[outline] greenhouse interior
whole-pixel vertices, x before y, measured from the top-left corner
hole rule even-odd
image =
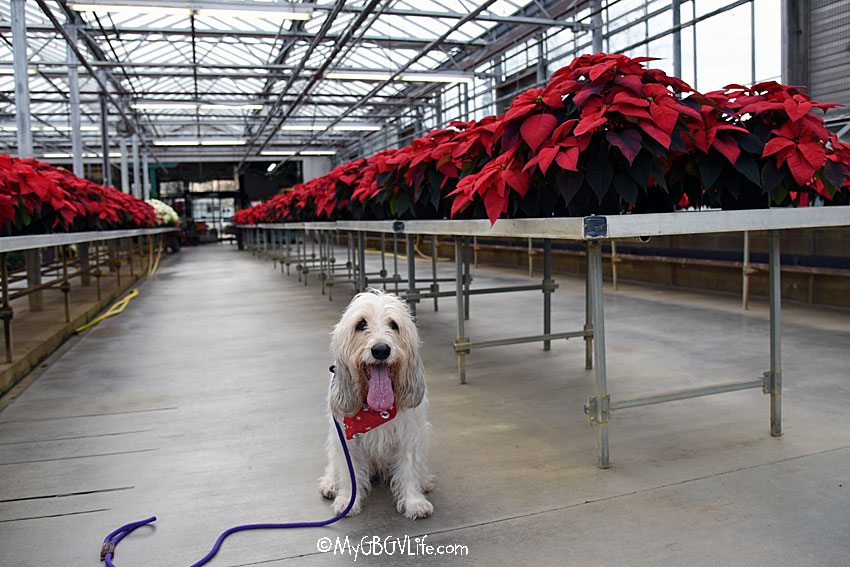
[[[365,564],[847,567],[850,548],[850,0],[0,0],[0,313],[4,338],[0,382],[0,565],[212,566]]]

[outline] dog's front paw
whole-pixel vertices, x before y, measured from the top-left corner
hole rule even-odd
[[[347,508],[351,498],[350,494],[348,495],[340,494],[334,499],[333,506],[333,510],[336,515],[341,514]],[[362,505],[360,497],[358,496],[347,515],[348,516],[354,516],[360,513],[362,509]]]
[[[432,514],[434,509],[433,504],[424,497],[406,499],[402,504],[402,511],[406,517],[412,520],[429,517]]]
[[[432,491],[435,487],[435,479],[434,475],[429,474],[425,476],[420,480],[420,486],[421,490],[425,493]]]
[[[337,486],[333,479],[329,477],[325,476],[320,479],[319,488],[320,492],[322,496],[328,499],[334,499],[337,493]]]

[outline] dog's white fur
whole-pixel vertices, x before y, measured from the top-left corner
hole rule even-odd
[[[434,482],[427,468],[426,459],[429,447],[431,426],[427,419],[428,404],[423,365],[419,355],[420,342],[416,326],[405,303],[395,296],[376,290],[370,290],[354,296],[332,333],[331,349],[336,372],[329,391],[329,411],[342,424],[343,416],[353,416],[366,403],[368,380],[364,370],[367,365],[386,363],[390,368],[390,375],[397,413],[394,419],[358,437],[347,442],[357,480],[357,496],[349,515],[358,515],[370,490],[373,476],[388,481],[399,511],[411,519],[427,517],[433,512],[433,506],[424,494],[433,488]],[[337,515],[346,509],[351,497],[351,486],[346,462],[335,427],[331,424],[327,445],[328,461],[319,489],[324,497],[334,499],[333,508]],[[390,355],[385,361],[375,360],[370,349],[379,342],[390,346]]]

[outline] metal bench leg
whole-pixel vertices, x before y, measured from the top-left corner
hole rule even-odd
[[[417,300],[415,296],[417,292],[416,288],[415,271],[415,240],[413,235],[407,234],[405,237],[407,246],[408,280],[408,297],[407,301],[411,314],[415,318],[416,316],[416,306]]]
[[[589,287],[591,294],[591,319],[594,330],[593,350],[594,358],[594,372],[596,395],[588,402],[591,407],[590,418],[595,424],[597,431],[598,463],[599,468],[610,468],[608,433],[608,424],[610,413],[610,397],[607,392],[607,378],[605,352],[604,321],[601,247],[598,242],[588,242],[589,256]]]
[[[586,253],[585,257],[586,263],[586,318],[584,327],[585,335],[586,364],[585,369],[590,371],[593,367],[593,327],[591,309],[591,301],[592,293],[590,279],[590,257],[589,244],[586,243]]]
[[[366,290],[365,252],[365,233],[361,231],[357,233],[357,256],[358,292],[362,292]]]
[[[465,337],[464,321],[463,266],[463,246],[461,241],[461,237],[455,237],[456,286],[457,328],[457,338],[455,342],[455,351],[458,358],[458,369],[460,384],[466,384],[465,365],[465,357],[469,350],[459,349],[463,342],[468,343],[469,339]]]
[[[770,435],[777,437],[782,436],[781,419],[781,404],[782,382],[781,357],[781,289],[780,242],[779,231],[769,231],[769,280],[770,344],[770,371],[769,378],[766,382],[769,386],[771,418]]]
[[[543,332],[546,336],[551,333],[551,296],[553,292],[551,274],[552,265],[551,246],[551,239],[544,239],[544,275],[542,285],[544,299],[543,328]],[[551,341],[545,340],[543,343],[543,351],[551,351]]]

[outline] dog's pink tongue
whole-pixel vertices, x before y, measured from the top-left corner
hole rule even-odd
[[[369,387],[367,395],[367,403],[372,409],[380,411],[386,410],[392,406],[394,402],[394,397],[391,383],[387,367],[382,365],[373,365],[370,369],[370,374]]]

